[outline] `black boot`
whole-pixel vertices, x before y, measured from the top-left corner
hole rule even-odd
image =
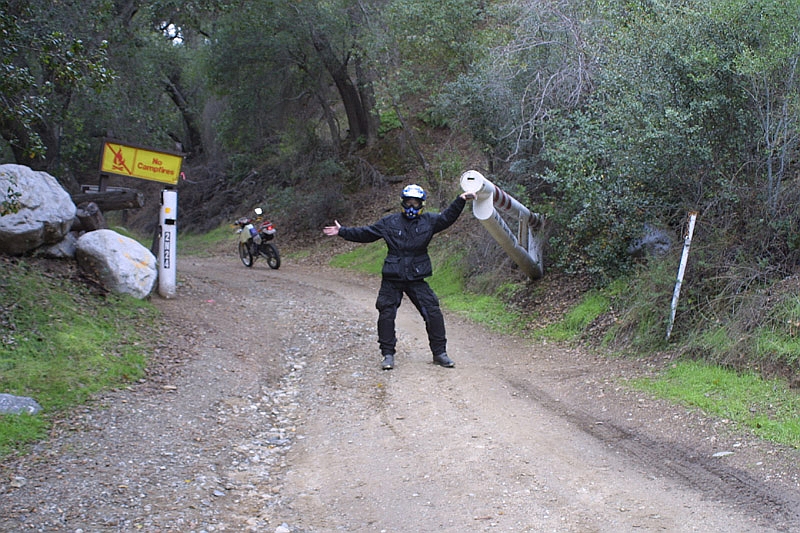
[[[433,356],[433,363],[442,367],[451,368],[455,366],[455,362],[451,360],[445,352],[441,354]]]
[[[384,370],[390,370],[394,368],[394,354],[384,354],[381,368]]]

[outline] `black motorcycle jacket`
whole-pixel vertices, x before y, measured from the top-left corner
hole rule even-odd
[[[424,213],[413,219],[408,219],[401,213],[387,215],[372,225],[357,227],[340,227],[338,235],[346,240],[354,242],[368,243],[383,238],[387,245],[388,252],[383,265],[382,272],[384,279],[395,281],[417,281],[432,275],[432,267],[427,248],[434,234],[443,231],[456,221],[465,207],[466,201],[459,196],[442,213]]]

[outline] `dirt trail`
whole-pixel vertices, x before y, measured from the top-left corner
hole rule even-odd
[[[173,371],[170,379],[155,379],[109,395],[76,415],[30,456],[5,463],[0,470],[0,531],[255,531],[276,532],[375,531],[383,532],[488,531],[616,532],[643,531],[800,531],[800,487],[797,451],[779,448],[734,430],[728,423],[655,400],[626,386],[626,380],[649,372],[640,364],[494,334],[447,313],[449,351],[457,366],[448,370],[431,364],[423,324],[408,302],[400,308],[396,370],[380,371],[374,328],[377,279],[285,259],[280,271],[269,270],[263,262],[245,270],[233,255],[180,261],[178,297],[172,300],[153,299],[164,311],[174,331],[156,357]]]

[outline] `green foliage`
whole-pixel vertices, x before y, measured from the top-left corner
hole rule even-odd
[[[45,138],[62,148],[58,158],[69,174],[88,175],[95,170],[98,137],[108,131],[141,144],[169,147],[177,140],[240,177],[269,166],[290,177],[293,165],[322,146],[338,149],[338,127],[352,117],[330,103],[335,98],[330,77],[331,60],[348,57],[347,71],[365,74],[349,81],[378,81],[375,108],[407,111],[406,119],[433,128],[448,126],[475,139],[506,186],[520,185],[535,203],[552,206],[552,266],[567,270],[590,270],[602,281],[632,268],[625,248],[644,220],[675,223],[675,213],[694,207],[719,217],[767,206],[762,214],[773,231],[769,262],[792,261],[785,249],[797,250],[792,206],[797,192],[785,186],[797,154],[799,99],[792,63],[798,56],[798,2],[728,0],[711,4],[603,2],[561,4],[409,0],[366,5],[347,0],[327,2],[234,2],[211,0],[144,2],[131,18],[120,17],[107,0],[82,3],[36,1],[4,3],[0,19],[4,36],[0,84],[7,106],[0,111],[30,134],[28,153],[42,153]],[[382,113],[382,134],[401,126],[395,110]],[[23,142],[19,128],[6,132],[7,142]],[[372,139],[356,131],[361,146]],[[334,55],[319,54],[327,42]],[[59,138],[41,137],[44,127]]]
[[[758,360],[774,362],[789,368],[800,368],[800,298],[795,294],[783,294],[768,315],[768,319],[759,324],[755,331],[754,350]]]
[[[738,367],[761,368],[767,373],[793,371],[799,368],[800,340],[800,303],[793,278],[746,291],[733,300],[719,295],[716,301],[699,299],[697,287],[702,285],[695,270],[689,269],[682,288],[670,343],[684,352],[710,362]],[[660,258],[653,258],[630,275],[614,282],[626,288],[612,299],[619,313],[604,339],[607,346],[622,352],[640,355],[662,349],[667,346],[665,337],[679,259],[677,251]],[[690,256],[690,266],[698,261],[697,256]]]
[[[582,69],[591,51],[583,47],[585,43],[574,38],[577,34],[591,33],[589,28],[580,28],[580,20],[588,16],[578,3],[554,5],[539,3],[503,3],[488,11],[492,19],[493,29],[482,34],[490,40],[484,44],[487,52],[477,56],[472,68],[447,85],[436,99],[437,104],[453,123],[467,128],[492,156],[502,160],[511,160],[530,153],[541,140],[540,127],[549,120],[555,110],[572,108],[581,102],[588,73]]]
[[[550,247],[554,264],[567,272],[588,272],[594,274],[601,283],[623,274],[633,265],[627,250],[631,242],[638,236],[644,225],[643,216],[650,202],[647,197],[636,190],[636,184],[612,170],[598,167],[595,157],[597,153],[581,143],[577,137],[569,141],[576,142],[577,146],[559,145],[557,169],[543,176],[545,181],[552,184],[559,199],[552,202],[559,205],[549,219],[562,229],[551,238]],[[581,137],[585,139],[597,139],[597,137]]]
[[[798,360],[800,357],[800,340],[791,331],[776,331],[764,329],[758,332],[755,341],[754,354],[757,360],[761,360],[773,362],[777,362],[789,368],[798,368]],[[786,328],[786,330],[796,329],[794,328]]]
[[[380,274],[386,253],[386,244],[382,241],[375,241],[377,242],[361,245],[356,247],[351,251],[335,255],[330,262],[331,266],[342,268],[347,268],[371,274]]]
[[[0,34],[4,35],[0,43],[0,93],[3,97],[0,107],[0,134],[13,150],[18,163],[35,165],[46,157],[54,160],[58,154],[46,154],[47,150],[58,150],[56,132],[66,119],[72,97],[85,91],[97,91],[110,84],[115,79],[108,60],[108,42],[100,37],[98,27],[103,20],[100,0],[88,4],[74,5],[68,3],[53,7],[52,2],[4,2],[0,8]]]
[[[628,270],[632,264],[625,250],[645,221],[667,219],[675,210],[683,210],[685,191],[710,184],[703,176],[725,171],[725,162],[714,161],[714,154],[737,152],[747,125],[737,113],[743,98],[734,99],[728,92],[737,86],[727,78],[709,79],[708,72],[715,72],[710,54],[701,54],[696,34],[702,34],[702,23],[667,6],[655,5],[636,11],[624,21],[610,20],[611,26],[599,32],[596,37],[608,40],[609,49],[604,67],[596,76],[596,87],[584,109],[558,114],[541,156],[552,163],[552,170],[543,176],[554,187],[555,201],[563,203],[553,219],[565,227],[571,238],[554,242],[557,264],[613,277]],[[720,146],[720,138],[729,144]]]
[[[714,210],[705,212],[730,219],[731,210],[757,212],[756,195],[768,190],[772,206],[782,205],[774,200],[798,142],[798,90],[792,83],[792,58],[797,58],[797,2],[730,2],[696,5],[665,3],[634,4],[614,0],[583,7],[574,4],[556,14],[540,6],[519,8],[507,44],[494,48],[489,58],[451,84],[437,101],[451,123],[467,127],[493,157],[510,162],[507,180],[535,186],[540,179],[547,182],[545,202],[554,206],[550,219],[556,228],[550,248],[554,267],[568,271],[590,271],[602,282],[628,271],[633,264],[625,251],[645,221],[674,221],[675,213],[706,206]],[[777,234],[769,252],[778,261],[789,232]],[[768,218],[782,217],[776,228],[786,228],[791,212],[772,210]],[[759,159],[763,162],[767,180],[759,180]],[[783,195],[785,206],[795,205],[795,198]],[[759,146],[769,142],[766,160]],[[780,53],[770,54],[770,45],[783,48]],[[597,68],[582,70],[578,66],[596,63]],[[767,93],[777,96],[772,102],[764,98]],[[580,34],[580,42],[568,37]]]
[[[635,386],[653,393],[660,397],[678,401],[684,404],[702,409],[705,413],[723,418],[750,429],[758,436],[776,442],[800,448],[800,424],[796,415],[800,409],[800,395],[789,389],[785,379],[764,380],[752,372],[739,373],[716,366],[693,361],[682,361],[673,365],[659,378],[637,380],[631,383]]]
[[[760,196],[766,207],[764,216],[769,216],[776,210],[783,195],[783,182],[789,177],[786,172],[790,160],[797,156],[800,142],[800,82],[798,78],[798,62],[800,58],[800,36],[797,31],[800,20],[800,1],[761,0],[755,1],[732,0],[718,5],[710,5],[708,15],[726,37],[736,33],[736,41],[726,43],[725,49],[730,55],[726,66],[744,81],[750,106],[755,113],[760,132],[758,146],[760,153],[754,154],[764,165],[764,170],[755,172],[757,176],[763,175],[763,191]]]
[[[476,36],[480,34],[482,23],[486,16],[483,3],[478,0],[444,0],[437,2],[425,0],[393,0],[375,14],[382,25],[364,38],[368,48],[378,60],[385,91],[389,94],[399,97],[410,94],[434,94],[446,79],[463,72],[480,50]]]
[[[441,121],[446,120],[455,127],[463,127],[483,146],[490,151],[496,151],[506,136],[508,128],[513,121],[513,107],[507,90],[494,90],[491,79],[492,73],[477,73],[470,75],[461,75],[454,81],[449,83],[443,91],[434,98],[435,109],[434,116],[445,117],[437,120]]]
[[[229,223],[225,223],[214,229],[208,232],[202,233],[180,233],[177,240],[178,256],[204,256],[221,249],[231,252],[236,249],[239,235],[234,232],[238,226],[233,225]]]
[[[796,372],[800,365],[800,303],[794,287],[782,288],[777,283],[760,294],[752,295],[742,302],[742,312],[731,317],[724,325],[711,330],[701,337],[700,348],[708,350],[708,358],[713,361],[738,362],[742,360],[744,354],[748,354],[748,364],[764,368],[769,371],[789,369]]]
[[[85,286],[43,274],[40,270],[25,263],[5,262],[0,292],[0,390],[13,394],[33,397],[45,410],[40,417],[4,418],[0,435],[0,451],[15,448],[30,440],[42,437],[53,416],[66,409],[84,402],[95,392],[139,379],[143,374],[149,342],[136,333],[151,325],[156,316],[155,309],[145,302],[128,297],[107,296],[102,298],[92,295]]]
[[[423,0],[392,1],[383,14],[385,19],[400,38],[398,50],[401,54],[401,59],[412,58],[415,65],[427,64],[446,71],[456,70],[470,63],[475,44],[471,38],[475,31],[475,27],[484,17],[481,2],[474,0],[444,0],[437,3]],[[437,72],[433,70],[427,73],[434,76]]]
[[[48,427],[48,420],[40,415],[30,415],[26,413],[17,415],[0,415],[0,458],[10,454],[20,449],[26,443],[34,442],[43,438],[46,434]]]
[[[447,149],[444,149],[431,156],[431,167],[438,170],[430,174],[430,182],[428,189],[433,198],[440,198],[449,199],[451,192],[453,183],[457,181],[466,168],[466,164],[462,156],[459,152]]]
[[[27,39],[26,30],[19,22],[29,15],[30,6],[18,7],[19,11],[14,10],[10,4],[3,4],[0,8],[0,34],[4,37],[0,42],[0,69],[2,69],[0,77],[0,94],[4,95],[3,104],[0,108],[0,121],[16,122],[20,124],[20,134],[14,135],[7,133],[2,136],[18,146],[31,157],[44,152],[44,146],[33,130],[33,124],[38,113],[42,112],[44,101],[40,98],[24,98],[36,83],[30,70],[16,65],[14,59],[19,52],[18,46]],[[24,140],[18,137],[27,133],[31,135],[32,141],[28,147],[22,147]]]
[[[299,234],[317,233],[322,227],[346,213],[345,202],[341,189],[339,173],[346,174],[341,167],[331,160],[310,164],[306,180],[297,178],[304,183],[294,186],[271,186],[266,188],[262,205],[276,223],[280,224],[278,230],[284,229]],[[327,173],[335,173],[333,177]]]
[[[704,360],[736,368],[758,368],[766,375],[797,373],[800,368],[798,334],[800,330],[800,302],[797,296],[796,278],[790,277],[780,281],[756,283],[734,295],[728,294],[738,286],[741,275],[732,275],[730,280],[738,283],[732,288],[725,288],[712,300],[698,299],[696,291],[687,290],[701,282],[693,280],[696,274],[692,273],[684,283],[675,326],[671,342],[677,344],[683,352]],[[638,315],[634,312],[631,317],[623,317],[620,321],[620,330],[627,334],[625,323],[631,325]],[[666,309],[668,298],[664,289],[660,306]],[[665,324],[658,329],[665,329]]]
[[[600,316],[609,311],[611,301],[607,293],[601,290],[596,290],[586,294],[580,303],[569,311],[561,321],[548,325],[534,333],[534,337],[551,339],[558,341],[569,341],[577,338]]]
[[[616,286],[622,286],[625,290],[618,291],[614,307],[620,310],[619,315],[606,336],[605,342],[609,347],[639,355],[663,348],[666,343],[666,333],[671,302],[679,261],[677,254],[669,254],[659,258],[652,258],[645,264],[637,268],[628,275],[615,281]],[[691,307],[691,297],[685,291],[677,309],[677,318],[673,334],[676,338],[684,327],[681,319]]]
[[[435,129],[440,129],[448,127],[450,123],[448,118],[441,110],[434,106],[429,106],[418,114],[417,118],[424,124],[430,128]]]
[[[435,262],[434,274],[429,281],[432,288],[440,298],[443,306],[495,331],[506,333],[520,332],[523,324],[523,317],[518,313],[508,308],[499,294],[482,294],[471,291],[464,284],[465,277],[462,253],[455,252],[446,246],[438,246],[434,245],[431,252]]]
[[[12,177],[10,182],[12,182],[3,198],[2,202],[0,202],[0,216],[16,213],[22,208],[19,200],[22,195],[22,193],[14,188],[16,185],[15,181]]]
[[[218,31],[219,39],[208,55],[212,89],[228,103],[219,125],[219,137],[227,151],[236,154],[261,152],[274,136],[296,128],[301,130],[310,127],[330,144],[338,145],[346,122],[348,139],[361,143],[359,137],[372,138],[377,134],[377,120],[372,96],[370,54],[361,47],[361,37],[368,25],[362,21],[364,6],[357,6],[350,0],[336,0],[331,2],[237,2],[236,9],[228,10],[219,21]],[[332,103],[337,97],[341,106]]]
[[[402,124],[395,109],[390,109],[380,114],[380,118],[379,135],[383,136],[390,131],[401,128]]]

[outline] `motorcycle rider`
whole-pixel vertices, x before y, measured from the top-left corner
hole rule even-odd
[[[382,280],[376,303],[379,314],[377,324],[379,345],[383,359],[381,368],[388,370],[393,369],[396,343],[395,318],[404,294],[408,296],[424,320],[434,364],[449,368],[456,366],[453,360],[447,355],[445,325],[438,298],[424,279],[432,275],[432,264],[426,248],[434,235],[446,229],[458,219],[468,200],[475,199],[475,193],[462,193],[441,214],[423,213],[427,192],[417,184],[411,184],[403,188],[401,195],[401,212],[388,215],[369,226],[353,227],[341,226],[337,220],[333,226],[326,226],[323,230],[324,234],[330,236],[338,235],[348,241],[367,243],[383,238],[389,249],[382,268]]]

